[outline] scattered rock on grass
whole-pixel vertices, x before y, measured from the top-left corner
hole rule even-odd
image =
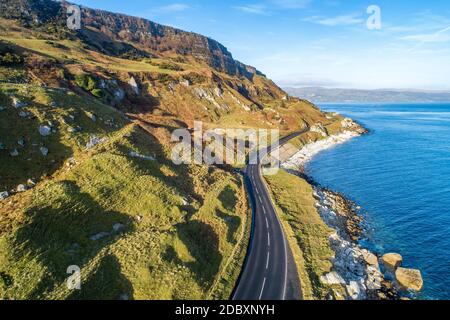
[[[13,106],[18,109],[19,108],[21,108],[27,106],[27,103],[20,101],[18,98],[14,97],[13,98]]]
[[[16,189],[17,192],[24,192],[28,189],[27,188],[25,185],[21,184],[17,186]]]
[[[18,113],[19,117],[24,118],[28,117],[28,116],[31,114],[25,111],[21,111]]]
[[[150,156],[143,155],[134,151],[130,151],[129,154],[131,157],[138,158],[145,160],[154,161],[155,159],[154,157]]]
[[[109,233],[105,232],[101,232],[99,233],[94,235],[89,238],[93,241],[97,241],[101,239],[109,236]]]
[[[52,130],[49,126],[40,126],[39,128],[39,132],[41,136],[47,136],[51,134]]]
[[[4,192],[0,192],[0,200],[4,200],[9,197],[9,193],[6,191],[2,191]]]
[[[118,232],[119,232],[125,228],[125,226],[124,225],[120,223],[117,223],[113,225],[113,231],[117,233]]]
[[[108,141],[109,140],[105,137],[103,138],[100,138],[96,136],[91,136],[89,141],[86,145],[86,149],[90,149],[101,143]]]
[[[43,156],[47,156],[49,152],[48,148],[44,147],[42,147],[41,146],[40,151]]]

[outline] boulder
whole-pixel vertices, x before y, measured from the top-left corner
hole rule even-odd
[[[347,293],[350,298],[354,300],[359,300],[362,298],[362,294],[361,289],[359,285],[356,281],[351,281],[349,285],[346,286]]]
[[[403,260],[402,256],[400,254],[394,253],[390,253],[383,255],[381,259],[384,265],[388,268],[392,270],[394,270],[402,264]]]
[[[102,138],[100,138],[96,136],[91,136],[90,139],[86,145],[86,149],[90,149],[94,147],[99,144],[106,142],[108,139],[106,137]]]
[[[4,200],[9,197],[9,193],[6,191],[2,191],[4,192],[0,192],[0,200]]]
[[[41,146],[40,151],[43,156],[47,156],[49,152],[49,151],[46,147],[42,147]]]
[[[423,279],[420,270],[403,268],[400,267],[396,270],[395,275],[396,279],[400,287],[400,288],[408,290],[419,291],[423,288]]]
[[[131,77],[128,83],[131,87],[132,88],[134,93],[137,95],[141,94],[140,93],[140,90],[135,78],[133,77]]]
[[[101,239],[109,236],[110,234],[106,232],[101,232],[99,233],[94,235],[89,238],[93,241],[97,241]]]
[[[30,114],[28,112],[24,111],[20,111],[18,115],[20,116],[18,117],[24,118],[28,117]]]
[[[25,142],[24,139],[21,139],[17,142],[19,146],[24,147],[25,146]]]
[[[34,187],[36,184],[36,182],[32,179],[31,178],[27,180],[27,185],[30,187]]]
[[[322,283],[326,285],[345,285],[346,283],[345,281],[340,274],[334,271],[320,277],[321,284]]]
[[[19,100],[18,98],[14,97],[13,100],[13,106],[18,109],[24,107],[28,105],[26,103]]]
[[[50,135],[52,130],[51,129],[50,127],[45,125],[46,126],[40,126],[39,128],[39,132],[41,136],[48,136]]]
[[[131,157],[136,158],[137,158],[150,161],[154,161],[155,159],[154,157],[150,156],[143,155],[134,151],[130,151],[129,154]]]
[[[117,223],[113,225],[113,231],[117,233],[118,232],[119,232],[125,228],[125,226],[124,225],[120,223]]]
[[[374,254],[366,250],[363,250],[362,252],[364,261],[365,261],[367,265],[372,266],[378,269],[379,269],[379,265],[377,256]]]
[[[3,143],[1,141],[0,143],[0,150],[4,150],[5,148]]]
[[[17,192],[24,192],[28,189],[27,188],[25,185],[21,184],[17,186],[16,189]]]
[[[10,155],[13,157],[15,157],[19,156],[19,153],[17,149],[13,149],[15,150],[10,151]]]

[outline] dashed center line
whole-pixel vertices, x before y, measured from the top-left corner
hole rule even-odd
[[[263,293],[264,291],[266,280],[266,278],[264,278],[261,291],[259,298],[260,301],[262,298]]]
[[[266,210],[264,206],[262,207],[263,209],[264,214],[266,214]]]
[[[268,252],[266,266],[266,270],[267,270],[269,266],[270,256],[270,252]]]
[[[270,233],[267,233],[268,239],[268,245],[270,248]]]
[[[266,216],[265,221],[266,219],[266,227],[269,228],[268,220]]]

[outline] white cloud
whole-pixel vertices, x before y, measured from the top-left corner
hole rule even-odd
[[[403,40],[420,42],[421,43],[437,43],[450,42],[450,26],[448,27],[440,30],[434,33],[420,34],[411,35],[402,37],[401,39]]]
[[[250,5],[239,6],[233,7],[236,9],[247,13],[254,14],[262,15],[266,15],[268,14],[266,6],[259,4],[248,4]]]
[[[312,0],[272,0],[273,3],[283,8],[292,9],[299,9],[304,8],[312,2]]]
[[[333,17],[312,16],[302,19],[302,21],[310,22],[326,26],[347,26],[360,24],[364,23],[364,19],[362,19],[359,15],[353,14],[349,15],[344,15]]]
[[[190,8],[188,5],[180,3],[175,3],[165,6],[159,8],[159,11],[164,12],[170,13],[171,12],[180,12]]]

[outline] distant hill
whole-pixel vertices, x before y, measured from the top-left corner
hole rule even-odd
[[[382,103],[387,102],[450,102],[450,92],[441,91],[409,90],[384,89],[374,90],[368,90],[329,88],[315,87],[293,88],[286,87],[288,88],[284,88],[290,95],[299,97],[303,99],[309,100],[315,103],[330,103],[334,102],[339,103],[353,103],[376,102]]]

